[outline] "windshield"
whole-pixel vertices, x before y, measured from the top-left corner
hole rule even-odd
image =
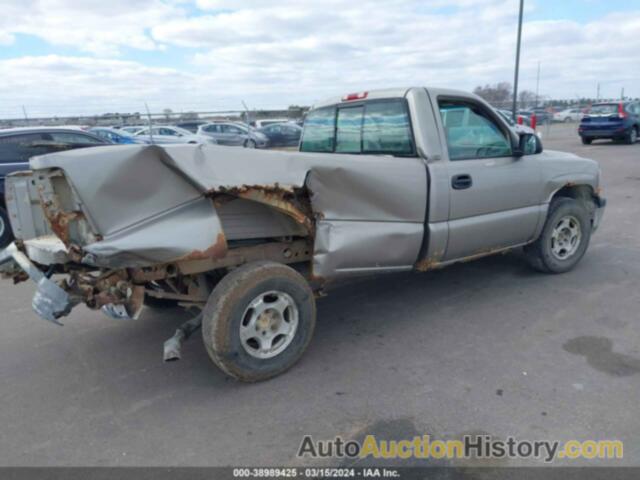
[[[618,104],[601,104],[597,105],[593,105],[590,111],[590,114],[595,115],[610,115],[618,113]]]

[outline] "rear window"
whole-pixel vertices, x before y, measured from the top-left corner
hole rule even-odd
[[[336,146],[335,151],[341,153],[361,153],[362,144],[362,122],[364,109],[363,105],[358,107],[342,108],[338,110],[336,129]]]
[[[590,111],[590,114],[598,115],[607,114],[605,115],[618,114],[618,103],[614,104],[605,104],[593,105]]]
[[[401,100],[386,100],[382,101],[373,101],[358,105],[320,108],[309,113],[305,121],[301,147],[301,151],[312,152],[323,152],[404,155],[414,155],[414,149],[409,118],[405,102]]]
[[[311,111],[307,116],[304,123],[303,138],[301,145],[301,151],[314,152],[333,152],[334,147],[336,109],[333,107],[328,107]]]

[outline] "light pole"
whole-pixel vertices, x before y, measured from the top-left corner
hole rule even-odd
[[[520,54],[521,36],[522,30],[523,12],[524,0],[520,0],[519,18],[518,25],[517,43],[516,50],[515,72],[514,77],[514,90],[513,97],[512,112],[513,120],[516,121],[517,98],[518,90],[519,64],[520,58]]]

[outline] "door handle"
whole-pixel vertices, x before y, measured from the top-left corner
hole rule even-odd
[[[472,178],[469,174],[460,174],[452,177],[451,185],[453,189],[459,190],[466,189],[471,187],[473,183]]]

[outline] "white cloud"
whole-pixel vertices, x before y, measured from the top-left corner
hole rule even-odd
[[[53,46],[73,47],[91,57],[53,55],[41,57],[32,56],[0,61],[0,117],[7,108],[25,103],[45,112],[140,110],[145,100],[157,108],[190,109],[240,108],[240,98],[257,107],[285,106],[291,103],[309,103],[324,96],[356,90],[401,85],[438,85],[472,90],[475,85],[512,79],[518,2],[511,0],[392,0],[381,2],[372,0],[266,1],[195,0],[191,5],[182,0],[89,0],[80,4],[69,0],[5,0],[0,25],[0,44],[15,44],[14,34],[26,33],[41,37]],[[525,15],[520,88],[534,89],[538,61],[542,62],[541,93],[562,97],[594,95],[597,82],[603,82],[603,95],[615,95],[623,85],[629,95],[640,96],[640,62],[636,62],[640,46],[640,11],[609,15],[584,24],[567,20],[527,21]],[[152,65],[170,65],[167,69],[128,60],[122,55],[123,47],[150,51]],[[185,53],[180,69],[168,61],[172,47],[179,47]],[[529,1],[527,14],[537,8]]]
[[[122,47],[128,47],[145,50],[151,50],[159,47],[148,33],[148,29],[163,22],[172,20],[184,14],[178,2],[159,0],[84,0],[80,2],[68,0],[3,0],[2,5],[2,16],[0,16],[0,40],[3,35],[26,34],[37,36],[55,46],[72,47],[82,51],[100,55],[117,55]]]
[[[113,59],[98,59],[83,57],[66,57],[55,55],[34,57],[24,57],[0,61],[0,74],[3,79],[0,85],[0,117],[12,116],[25,104],[31,116],[58,114],[67,115],[78,113],[94,113],[135,110],[144,112],[144,102],[170,97],[173,92],[183,92],[184,86],[193,82],[193,76],[168,68],[148,67],[136,62]],[[185,100],[189,92],[185,92],[181,100]],[[152,107],[161,107],[152,103]]]
[[[0,31],[0,45],[9,45],[13,43],[15,39],[14,36],[7,32]]]

